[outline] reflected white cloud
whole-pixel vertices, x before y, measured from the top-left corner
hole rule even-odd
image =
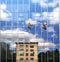
[[[53,0],[52,2],[48,2],[48,0],[31,0],[32,3],[37,3],[42,7],[44,8],[51,7],[55,8],[59,3],[59,0]]]
[[[37,21],[30,19],[29,18],[26,22],[26,24],[30,23],[32,25],[36,25],[37,23]]]
[[[12,15],[7,9],[7,5],[5,4],[0,4],[0,14],[1,12],[0,16],[0,20],[3,21],[8,21]],[[7,11],[8,11],[8,12],[7,13]]]
[[[4,31],[0,30],[1,34],[0,39],[1,37],[1,42],[5,42],[10,44],[10,48],[16,48],[16,44],[14,43],[19,42],[38,42],[38,45],[41,49],[42,47],[42,51],[44,46],[45,47],[45,51],[48,50],[50,49],[48,48],[53,48],[57,46],[53,43],[48,41],[49,42],[45,42],[47,41],[42,38],[36,38],[35,35],[32,34],[24,31],[22,31],[18,29],[15,30],[6,30]],[[4,37],[4,38],[3,39],[3,37]]]

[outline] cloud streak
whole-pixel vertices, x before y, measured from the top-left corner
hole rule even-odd
[[[14,29],[16,30],[6,30],[4,31],[0,30],[1,34],[0,39],[1,37],[1,42],[3,42],[10,43],[11,47],[11,48],[15,48],[16,46],[15,42],[38,42],[38,46],[41,48],[43,48],[44,47],[46,52],[46,50],[49,50],[49,48],[54,48],[56,45],[54,43],[47,41],[49,42],[46,41],[42,38],[36,38],[35,35],[32,34],[28,32],[22,31],[18,29]]]

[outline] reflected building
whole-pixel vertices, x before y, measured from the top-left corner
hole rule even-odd
[[[20,43],[16,43],[16,62],[38,62],[38,43],[36,42],[18,42]]]

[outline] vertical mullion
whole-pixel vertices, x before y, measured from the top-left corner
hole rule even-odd
[[[14,4],[13,5],[13,0],[11,0],[11,10],[14,9],[12,7]],[[12,56],[12,60],[11,58],[12,62],[13,62],[13,51],[11,51]],[[11,30],[13,27],[13,21],[11,23]],[[12,38],[12,43],[13,41],[13,36]],[[13,34],[13,32],[10,33]],[[13,20],[13,16],[12,19]],[[13,12],[13,11],[12,10],[12,12]],[[12,48],[11,47],[11,49],[12,49]]]
[[[36,34],[36,23],[35,25],[35,36]],[[36,12],[36,2],[35,4],[35,14]],[[35,19],[35,21],[36,21],[36,20]]]
[[[48,41],[48,19],[47,21],[47,43]],[[47,54],[47,60],[46,58],[47,62],[50,62],[48,60],[49,56],[48,55],[48,51]],[[47,8],[47,19],[49,15],[48,12],[48,6]],[[48,0],[47,1],[48,3]]]
[[[59,24],[59,62],[60,62],[60,22]],[[60,12],[60,11],[59,10],[59,12]],[[60,15],[59,16],[60,18]],[[59,18],[59,20],[60,20],[60,19]]]
[[[6,44],[6,62],[7,62],[7,42]],[[5,22],[5,26],[6,24],[5,29],[7,29],[7,22]],[[6,4],[7,2],[7,0],[6,0]],[[5,38],[5,40],[6,40],[6,39]]]
[[[0,62],[1,62],[1,42],[0,43]],[[0,26],[1,28],[1,24],[0,22]],[[1,32],[0,30],[0,34],[1,36]],[[0,0],[0,4],[1,2],[1,0]],[[1,11],[0,14],[1,16]],[[1,6],[0,8],[1,10]],[[1,41],[1,37],[0,40]]]
[[[30,17],[30,0],[29,1],[29,19]]]
[[[55,62],[54,57],[54,45],[53,48],[53,62]],[[54,19],[54,13],[53,15],[53,21]],[[53,44],[54,42],[54,37],[53,38]],[[54,31],[53,30],[53,34],[54,36]],[[52,1],[55,2],[55,0]],[[54,29],[54,24],[53,27]]]
[[[17,23],[17,28],[16,29],[18,29],[18,24],[19,24],[19,21],[18,21],[18,5],[19,5],[18,0],[17,0],[16,5],[17,5],[17,11],[15,13],[16,13],[16,17],[17,19],[16,19],[17,21],[16,22]],[[19,41],[17,37],[16,40],[13,38],[13,44],[15,44],[15,41],[17,41],[18,42]],[[18,62],[18,60],[16,60]],[[18,32],[17,35],[18,35]],[[14,51],[16,52],[15,50]],[[16,34],[16,33],[15,33]],[[13,58],[14,59],[14,58]],[[15,61],[15,60],[14,61]]]
[[[7,62],[7,42],[6,44],[6,62]],[[6,39],[5,40],[6,42]]]
[[[0,43],[0,62],[1,62],[1,41]]]
[[[28,17],[28,21],[30,18],[30,0],[29,1],[29,8]],[[30,59],[30,56],[27,57]],[[29,28],[29,32],[30,34],[30,30]],[[30,51],[29,49],[28,53]],[[28,61],[30,62],[30,60]]]
[[[23,13],[23,19],[22,23],[23,27],[22,27],[24,30],[24,0],[23,1],[23,11],[22,9]]]
[[[28,21],[30,18],[30,0],[29,0],[29,4],[28,2],[29,8],[28,17]],[[29,32],[30,34],[30,30],[29,28]]]
[[[28,3],[29,7],[28,18],[29,21],[30,17],[30,0],[29,1],[29,5]],[[30,59],[30,56],[27,57]],[[30,30],[29,28],[29,32],[30,34]],[[28,53],[30,51],[29,49]],[[28,61],[30,62],[30,60]]]
[[[23,0],[22,5],[23,3],[22,12],[23,15],[22,20],[23,20],[22,23],[22,29],[24,29],[24,0]],[[23,35],[25,34],[23,33],[22,33]]]
[[[43,33],[42,28],[42,19],[41,22],[41,39],[42,37],[42,31]],[[41,62],[43,62],[42,59],[42,54],[41,55]],[[42,6],[41,8],[41,15],[42,13]],[[40,48],[43,49],[43,47]],[[41,52],[42,53],[42,50]]]
[[[33,13],[36,13],[36,2],[35,5],[35,12]],[[35,26],[35,36],[36,34],[36,24]]]
[[[17,30],[18,28],[18,20],[16,21],[17,25]],[[16,13],[17,16],[16,17],[18,17],[18,9]],[[18,0],[17,1],[17,10],[18,8]],[[17,18],[17,19],[18,19],[19,18]]]
[[[41,21],[41,39],[42,37],[42,19]],[[41,62],[42,62],[42,53],[41,55]],[[42,6],[41,8],[41,15],[42,13]],[[42,47],[41,48],[42,50]],[[39,48],[39,50],[40,50],[40,49]]]
[[[6,62],[7,62],[7,42],[6,44]],[[7,27],[7,21],[6,23],[6,29]],[[6,39],[5,40],[6,42]]]
[[[59,23],[59,62],[60,62],[60,21]],[[60,0],[59,1],[59,21],[60,19]]]
[[[11,62],[13,62],[12,59],[13,58],[12,53],[12,49],[11,52]],[[11,4],[11,11],[12,9],[12,0],[11,1],[10,6]],[[11,30],[12,28],[13,24],[12,26],[12,20],[11,23]],[[13,16],[12,19],[13,21]],[[11,41],[13,42],[12,39]],[[10,34],[12,34],[11,32]],[[13,11],[12,12],[13,14]]]
[[[1,42],[0,43],[0,62],[1,62]],[[1,36],[1,31],[0,34]],[[1,41],[1,37],[0,40]]]

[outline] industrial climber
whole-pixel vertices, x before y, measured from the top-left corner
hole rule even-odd
[[[31,30],[31,25],[29,21],[27,25],[29,30],[30,28]]]
[[[47,30],[45,29],[47,29],[47,25],[45,21],[43,24],[43,29]]]

